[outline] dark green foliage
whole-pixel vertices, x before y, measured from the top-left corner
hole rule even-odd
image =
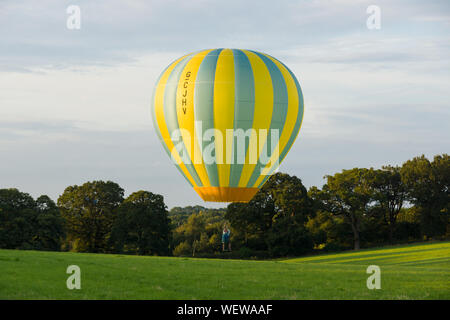
[[[373,198],[376,202],[376,207],[372,210],[382,216],[384,224],[388,226],[388,237],[391,244],[394,242],[394,232],[396,228],[397,217],[406,201],[407,200],[408,190],[401,176],[400,167],[385,166],[380,170],[370,170],[370,181],[369,183],[372,190],[372,194]]]
[[[309,220],[306,226],[311,235],[315,248],[326,251],[339,251],[353,248],[352,234],[352,230],[348,223],[345,222],[343,217],[333,215],[332,213],[325,211],[318,211],[316,215]]]
[[[33,237],[33,247],[36,249],[43,250],[58,251],[61,247],[61,240],[64,238],[65,234],[63,226],[64,225],[64,221],[55,202],[45,195],[39,197],[36,201],[36,209],[37,213],[35,221],[35,229]]]
[[[66,221],[67,239],[67,248],[81,252],[105,252],[109,249],[107,245],[109,240],[112,226],[119,206],[123,199],[124,190],[116,183],[109,181],[95,181],[86,183],[81,186],[68,186],[58,200],[58,205],[62,215]]]
[[[63,226],[63,222],[58,209],[53,201],[47,196],[41,196],[35,201],[28,193],[23,193],[16,189],[0,189],[0,248],[15,249],[57,250],[59,250],[61,245],[61,240],[64,235]]]
[[[281,173],[274,174],[249,203],[230,203],[227,208],[211,209],[200,206],[174,207],[168,212],[162,196],[146,191],[135,192],[123,200],[124,190],[114,182],[95,181],[66,188],[58,200],[58,206],[46,195],[34,200],[31,196],[16,189],[0,189],[0,248],[15,249],[64,250],[91,252],[114,252],[147,255],[168,255],[224,258],[268,258],[309,254],[314,250],[333,251],[355,249],[428,239],[446,239],[450,237],[449,219],[450,199],[449,189],[450,175],[450,163],[448,154],[434,156],[433,162],[423,156],[407,161],[401,166],[385,166],[380,169],[353,168],[326,177],[326,183],[322,188],[312,187],[307,191],[299,178]],[[231,231],[232,252],[222,252],[222,230],[226,224]]]
[[[406,162],[401,169],[402,180],[407,187],[409,200],[417,207],[420,214],[421,231],[424,236],[431,237],[440,237],[445,235],[448,231],[448,227],[450,204],[450,160],[447,154],[435,156],[433,161],[431,162],[422,155]]]
[[[325,210],[335,215],[343,217],[344,221],[351,227],[353,234],[354,250],[360,250],[362,221],[368,213],[368,209],[373,199],[370,187],[370,181],[371,177],[370,170],[363,168],[355,168],[350,170],[345,170],[332,176],[326,176],[327,182],[323,187],[321,192],[318,192],[316,201],[321,201]]]
[[[238,247],[245,246],[253,250],[267,250],[271,256],[294,255],[302,254],[312,250],[313,243],[305,224],[308,218],[313,212],[313,201],[308,197],[306,189],[297,177],[281,173],[275,173],[249,203],[234,203],[229,205],[227,209],[226,218],[230,221],[232,229],[237,233],[231,241],[237,242]]]
[[[170,230],[167,209],[162,196],[146,191],[139,191],[130,195],[120,206],[112,229],[111,240],[116,251],[144,255],[169,255],[169,250]]]
[[[327,183],[322,190],[312,186],[309,193],[314,202],[316,216],[309,221],[307,225],[313,236],[315,247],[323,249],[330,246],[337,247],[346,247],[346,232],[341,232],[335,236],[338,229],[338,217],[342,217],[345,222],[352,228],[354,248],[376,246],[388,243],[415,241],[425,238],[449,238],[448,214],[450,202],[449,193],[450,171],[450,162],[447,154],[435,156],[432,163],[422,155],[406,162],[400,167],[385,166],[378,170],[372,169],[357,168],[350,170],[345,170],[333,176],[327,176]]]

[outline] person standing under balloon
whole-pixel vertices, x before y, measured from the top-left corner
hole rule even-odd
[[[230,235],[230,231],[225,224],[222,235],[222,251],[225,251],[225,247],[226,249],[227,247],[228,251],[231,251]]]

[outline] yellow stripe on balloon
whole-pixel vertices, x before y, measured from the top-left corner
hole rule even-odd
[[[278,144],[278,153],[274,152],[264,170],[268,172],[266,172],[258,178],[254,185],[255,187],[259,185],[265,177],[265,175],[269,173],[272,166],[279,160],[278,165],[281,163],[282,159],[276,159],[276,157],[280,155],[289,141],[290,137],[295,126],[299,110],[299,98],[297,88],[293,78],[287,69],[277,60],[268,55],[264,54],[267,57],[273,61],[281,72],[284,78],[287,87],[288,97],[288,107],[286,119],[281,136],[280,136]]]
[[[289,147],[287,151],[284,155],[284,157],[280,159],[280,163],[282,162],[287,155],[294,144],[294,143],[298,137],[300,130],[302,126],[303,121],[305,112],[304,105],[304,101],[302,96],[302,103],[303,108],[302,113],[303,111],[302,117],[300,121],[300,124],[294,138],[292,143]]]
[[[246,187],[255,167],[256,163],[250,163],[251,158],[254,158],[249,153],[253,144],[257,146],[258,151],[257,160],[259,158],[267,139],[268,132],[271,122],[273,110],[273,88],[270,74],[268,69],[262,59],[252,52],[245,50],[241,50],[245,53],[249,60],[252,68],[254,77],[255,99],[253,123],[252,127],[256,132],[256,142],[254,136],[250,137],[250,142],[238,187]],[[260,134],[262,129],[266,130],[266,134]]]
[[[191,57],[190,59],[184,68],[178,83],[177,89],[176,100],[177,117],[179,128],[181,129],[182,137],[184,143],[190,159],[201,181],[203,186],[211,186],[207,172],[202,157],[201,144],[199,143],[195,126],[194,109],[194,91],[196,79],[200,65],[205,57],[211,50],[205,50]]]
[[[233,130],[234,126],[235,83],[234,64],[234,58],[232,50],[228,49],[223,49],[218,58],[215,72],[214,89],[214,125],[215,129],[221,132],[222,139],[215,138],[215,143],[216,163],[218,171],[219,185],[226,188],[229,184],[232,142],[226,143],[226,130],[229,129]]]
[[[163,141],[166,145],[169,151],[172,152],[176,162],[178,163],[182,171],[191,183],[195,186],[196,184],[183,162],[180,156],[176,150],[172,141],[165,121],[164,110],[164,94],[167,81],[169,76],[176,65],[188,55],[185,55],[170,65],[161,77],[158,83],[155,91],[154,106],[156,119]]]

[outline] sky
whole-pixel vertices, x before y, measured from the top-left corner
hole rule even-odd
[[[0,188],[16,188],[35,197],[47,193],[55,202],[66,187],[94,180],[113,180],[125,189],[125,196],[140,189],[162,194],[168,207],[192,205],[221,208],[225,204],[205,203],[191,188],[171,162],[157,138],[151,119],[150,104],[153,87],[159,75],[167,65],[184,54],[208,48],[236,48],[256,50],[272,55],[287,65],[298,78],[304,95],[305,113],[299,136],[279,170],[300,177],[306,187],[323,186],[325,175],[356,167],[380,167],[387,164],[400,165],[407,160],[422,154],[430,158],[450,151],[450,1],[306,0],[211,1],[201,0],[180,1],[108,0],[0,0]],[[75,4],[80,10],[80,29],[69,29],[66,22],[73,14],[66,9]],[[376,4],[380,13],[380,29],[368,28],[367,21],[373,13],[366,8]]]

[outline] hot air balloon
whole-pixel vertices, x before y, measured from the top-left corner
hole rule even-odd
[[[209,49],[189,54],[177,59],[162,72],[155,86],[152,101],[152,113],[155,130],[165,150],[172,159],[181,173],[203,200],[219,202],[248,202],[278,168],[293,144],[299,132],[303,117],[303,98],[300,86],[294,74],[281,62],[266,54],[250,50],[232,49]]]

